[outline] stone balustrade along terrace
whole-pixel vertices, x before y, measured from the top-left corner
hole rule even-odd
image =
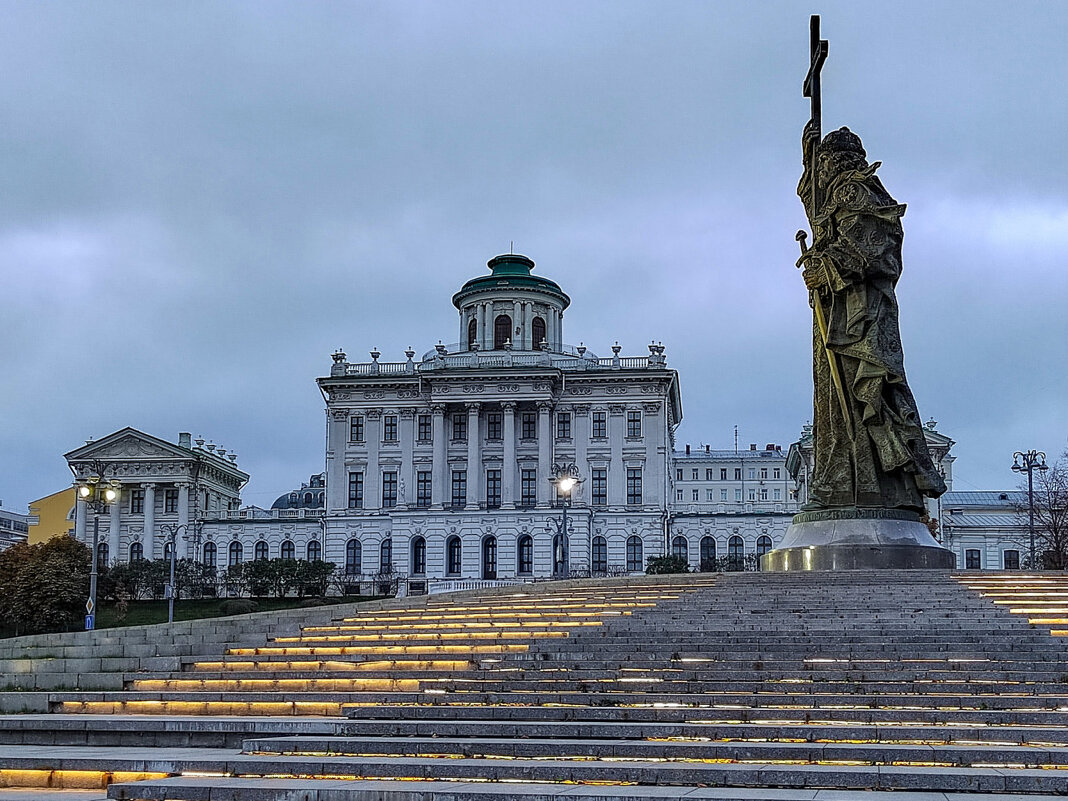
[[[111,799],[341,799],[813,798],[825,788],[985,794],[997,798],[1068,793],[1068,575],[907,572],[811,574],[708,574],[567,582],[175,625],[0,642],[0,681],[28,689],[0,696],[6,715],[0,717],[0,785],[106,785]]]

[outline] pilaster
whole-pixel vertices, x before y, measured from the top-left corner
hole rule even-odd
[[[476,402],[470,402],[465,405],[468,414],[467,427],[467,500],[465,508],[469,510],[478,509],[484,477],[482,475],[480,455],[480,441],[479,420],[480,404]]]
[[[143,520],[144,524],[144,548],[145,558],[151,560],[163,556],[162,547],[158,555],[156,551],[155,522],[155,492],[156,484],[152,482],[142,483],[144,494]]]
[[[399,493],[398,503],[402,508],[414,508],[414,501],[415,485],[413,469],[413,454],[415,438],[414,422],[416,412],[415,408],[402,408],[400,412],[400,425],[401,467],[399,481],[404,490]]]
[[[548,401],[542,401],[537,403],[538,413],[538,470],[536,495],[538,507],[548,507],[551,501],[550,484],[549,480],[551,469],[553,433],[551,429],[551,415],[552,403]]]
[[[444,418],[445,410],[445,405],[436,405],[432,406],[433,444],[432,485],[432,509],[442,510],[446,492],[446,482],[448,470],[446,452],[446,439]]]
[[[512,510],[515,506],[515,483],[517,470],[516,455],[516,441],[515,418],[516,402],[506,401],[501,404],[503,412],[503,448],[502,481],[502,508]]]
[[[379,461],[382,432],[382,408],[374,408],[366,410],[365,435],[367,450],[367,468],[364,478],[364,509],[380,509],[382,500],[381,495],[381,470]]]

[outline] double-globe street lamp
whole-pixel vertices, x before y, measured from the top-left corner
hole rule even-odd
[[[1028,477],[1029,534],[1030,542],[1030,569],[1036,569],[1036,559],[1034,515],[1033,473],[1035,469],[1042,471],[1048,470],[1045,453],[1037,450],[1018,451],[1013,454],[1014,462],[1011,468],[1014,472],[1021,473],[1026,472]]]
[[[550,518],[550,522],[556,527],[558,537],[554,538],[553,557],[553,573],[558,577],[566,577],[568,571],[569,557],[569,535],[567,515],[567,511],[572,499],[572,494],[575,488],[582,480],[577,466],[573,463],[555,463],[552,468],[553,475],[547,479],[555,486],[562,511],[561,521],[557,521]]]
[[[165,595],[168,599],[168,623],[173,623],[174,617],[175,585],[176,547],[177,533],[184,528],[187,532],[183,537],[189,539],[188,530],[193,526],[187,524],[165,524],[160,526],[161,530],[167,534],[166,542],[169,547],[169,581],[165,589]],[[194,534],[194,548],[198,538]]]
[[[120,484],[116,481],[106,481],[104,477],[104,464],[95,463],[89,476],[76,483],[77,498],[84,503],[85,508],[93,512],[93,529],[89,596],[86,605],[85,630],[93,630],[95,626],[98,574],[99,528],[99,517],[102,511],[120,500]]]

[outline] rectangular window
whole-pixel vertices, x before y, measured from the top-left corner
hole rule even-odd
[[[490,469],[486,471],[486,500],[487,508],[500,508],[501,504],[501,477],[502,471],[499,469]]]
[[[735,499],[734,497],[735,502],[742,502],[742,490],[739,488],[735,490]]]
[[[691,472],[691,480],[695,480],[694,481],[698,480],[699,475],[699,471],[697,469],[693,469]]]
[[[458,471],[452,471],[451,502],[452,506],[457,507],[465,506],[467,501],[467,475],[466,470],[460,470]]]
[[[364,442],[364,416],[352,416],[350,419],[350,441],[355,442]]]
[[[627,505],[638,505],[642,504],[642,468],[627,468]]]
[[[768,469],[766,468],[761,468],[760,471],[760,478],[765,481],[768,477]]]
[[[454,441],[459,440],[466,440],[468,435],[467,428],[467,418],[466,414],[455,414],[452,418],[452,438]]]
[[[773,492],[774,492],[773,497],[774,500],[781,500],[781,489],[776,488]]]
[[[724,502],[728,500],[728,490],[724,489],[721,489],[720,494],[720,500]]]
[[[626,436],[629,438],[640,438],[642,435],[641,411],[632,410],[627,412],[627,432]]]
[[[501,440],[503,437],[502,431],[503,421],[503,414],[499,412],[491,412],[487,414],[487,440]]]
[[[417,471],[417,493],[416,506],[422,508],[428,508],[432,503],[432,471]]]
[[[713,468],[706,468],[705,473],[705,481],[713,481]]]
[[[144,503],[145,493],[144,489],[132,489],[130,496],[130,514],[143,514],[144,510]]]
[[[363,472],[349,472],[348,508],[363,508],[364,478]]]
[[[397,502],[397,485],[398,473],[395,471],[384,471],[382,475],[382,508],[392,508],[396,506]]]
[[[981,569],[981,557],[979,549],[968,549],[965,554],[966,558],[966,569],[973,570]]]
[[[557,439],[567,440],[571,439],[571,414],[568,412],[559,412],[557,415]]]
[[[761,488],[760,493],[760,497],[762,501],[768,500],[768,490],[765,488]]]
[[[591,501],[593,505],[598,506],[607,505],[607,469],[601,468],[596,468],[592,470],[591,485]]]
[[[1003,563],[1004,569],[1009,570],[1019,570],[1020,566],[1020,555],[1018,550],[1004,550]]]
[[[720,480],[727,480],[727,468],[721,468],[720,471]]]
[[[680,468],[676,470],[676,480],[679,481],[683,481],[683,469]]]
[[[398,438],[397,433],[397,415],[385,415],[383,419],[383,441],[395,442]]]
[[[748,477],[751,481],[756,479],[756,472],[755,468],[749,468],[748,473]]]
[[[734,480],[742,480],[742,468],[734,468]]]
[[[683,499],[683,490],[679,489],[676,493],[676,497],[677,501],[681,502]]]
[[[178,510],[178,500],[179,494],[177,489],[166,489],[164,495],[164,509],[165,513],[176,513]]]
[[[707,501],[712,502],[714,499],[714,490],[709,489],[708,491],[707,489],[706,497]]]
[[[692,500],[696,502],[697,501],[699,500],[699,490],[695,489],[693,490],[692,491]]]
[[[525,507],[536,505],[536,470],[525,469],[521,471],[521,505]]]
[[[418,417],[418,440],[422,442],[428,442],[432,441],[432,417],[428,414],[420,414]]]
[[[535,439],[537,436],[537,414],[534,412],[523,412],[521,415],[521,439]]]
[[[751,487],[748,491],[748,500],[752,502],[756,500],[756,490]]]
[[[607,414],[603,411],[594,411],[592,417],[592,438],[607,438]]]

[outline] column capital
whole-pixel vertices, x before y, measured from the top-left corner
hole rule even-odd
[[[614,416],[622,416],[625,411],[625,406],[621,404],[610,404],[609,407],[610,414]]]
[[[546,400],[541,400],[536,403],[539,412],[547,412],[551,410],[553,406],[553,402]]]
[[[577,404],[572,406],[572,410],[576,416],[588,416],[590,412],[590,406],[587,404]]]
[[[430,407],[432,414],[439,415],[444,415],[446,409],[446,405],[442,403],[432,404]]]
[[[416,413],[416,409],[411,407],[402,408],[398,411],[402,419],[408,419],[406,420],[414,419]]]
[[[500,405],[503,411],[508,414],[514,414],[517,406],[517,401],[502,401]]]
[[[154,491],[158,483],[154,481],[150,481],[146,482],[141,482],[141,487],[146,490],[150,490]]]
[[[367,417],[372,420],[380,419],[382,415],[383,411],[381,407],[375,407],[364,410]]]
[[[336,421],[342,421],[346,419],[350,416],[350,411],[345,409],[332,409],[329,413],[331,418]]]
[[[473,401],[469,401],[464,404],[466,410],[470,413],[477,413],[481,408],[481,402]]]

